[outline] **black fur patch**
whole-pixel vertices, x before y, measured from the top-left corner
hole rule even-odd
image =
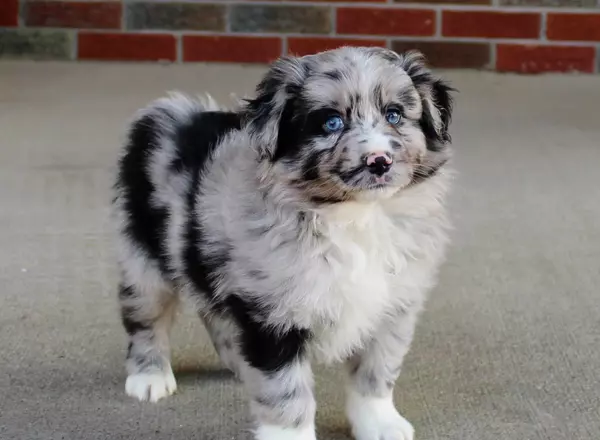
[[[435,128],[434,120],[429,108],[423,99],[423,111],[422,116],[419,122],[421,129],[425,136],[427,144],[427,149],[435,152],[443,150],[452,139],[448,131],[451,118],[452,108],[452,98],[449,91],[454,90],[439,80],[432,82],[432,96],[435,106],[439,109],[442,125],[439,131]]]
[[[281,115],[278,129],[277,142],[276,148],[272,160],[277,161],[287,157],[296,157],[300,151],[302,145],[303,129],[304,121],[300,114],[302,110],[303,102],[299,99],[294,97],[287,100]]]
[[[311,197],[310,200],[313,204],[317,206],[326,205],[330,205],[343,202],[344,200],[345,199],[329,197],[327,198],[322,197],[318,197],[314,196],[316,197]]]
[[[220,138],[233,130],[240,129],[241,125],[241,120],[238,114],[231,112],[215,112],[203,112],[193,115],[190,122],[179,128],[176,135],[177,157],[171,165],[171,169],[180,171],[189,170],[196,171],[201,170],[207,160],[214,150]]]
[[[423,102],[423,110],[421,118],[419,122],[420,127],[425,137],[427,150],[438,152],[442,150],[445,146],[442,139],[440,135],[437,131],[434,124],[434,120],[432,115],[428,107]]]
[[[247,105],[245,118],[247,118],[253,125],[255,131],[262,131],[266,126],[274,110],[273,100],[275,96],[275,91],[261,94],[256,98],[251,100],[247,100]]]
[[[440,80],[435,80],[431,79],[431,86],[433,103],[439,111],[442,125],[439,131],[435,128],[434,119],[429,108],[426,104],[426,100],[423,98],[423,111],[422,116],[419,122],[421,129],[426,137],[427,145],[427,149],[431,151],[440,151],[446,148],[446,144],[452,140],[448,131],[451,118],[453,101],[450,92],[455,90]]]
[[[444,141],[449,142],[451,141],[451,137],[448,131],[451,120],[453,109],[453,99],[451,93],[457,90],[440,80],[436,80],[433,84],[433,95],[435,103],[440,111],[440,115],[442,122],[442,137]]]
[[[151,325],[141,322],[133,318],[134,310],[124,307],[123,307],[121,311],[122,323],[128,335],[133,335],[139,332],[151,329]]]
[[[301,86],[298,82],[299,78],[290,78],[287,74],[291,72],[297,73],[300,68],[304,77],[308,76],[309,72],[309,66],[305,63],[299,63],[291,57],[283,57],[273,64],[271,68],[256,88],[256,98],[246,100],[247,105],[243,117],[253,128],[255,132],[263,131],[270,119],[279,117],[274,112],[281,110],[275,108],[274,97],[284,89],[288,100],[297,96],[299,93]]]
[[[155,189],[147,173],[148,161],[151,153],[158,147],[157,139],[160,134],[161,128],[154,116],[148,115],[134,123],[130,132],[125,154],[120,161],[116,187],[122,191],[124,199],[124,210],[127,215],[126,232],[150,257],[158,262],[162,272],[167,272],[167,265],[163,243],[163,237],[165,230],[166,210],[153,207],[150,202],[151,197]]]
[[[242,354],[247,362],[253,367],[267,373],[275,373],[291,363],[305,353],[306,343],[310,336],[310,332],[306,329],[295,328],[282,333],[266,327],[260,321],[259,312],[261,308],[258,304],[253,304],[233,294],[225,302],[224,307],[234,318],[241,330],[240,338]]]
[[[313,138],[327,136],[331,136],[324,131],[323,125],[330,116],[337,115],[337,111],[329,108],[325,108],[311,111],[308,103],[299,97],[289,99],[284,108],[280,121],[278,133],[277,147],[272,160],[292,159],[297,158],[303,147]],[[307,180],[315,180],[318,176],[308,176]],[[316,169],[313,165],[309,168],[316,171]]]
[[[294,142],[290,142],[290,138],[285,136],[286,131],[281,129],[281,122],[294,125],[298,122],[295,118],[298,104],[296,100],[300,95],[303,81],[310,73],[310,68],[308,60],[303,60],[293,57],[283,57],[274,63],[268,73],[258,85],[256,89],[256,98],[247,100],[247,104],[243,118],[250,126],[253,132],[257,133],[265,129],[269,121],[277,120],[279,127],[278,138],[273,148],[271,160],[275,161],[294,154],[294,150],[299,144]],[[275,105],[275,97],[283,91],[286,93],[278,98],[285,100],[283,109]],[[278,139],[283,133],[285,140]]]

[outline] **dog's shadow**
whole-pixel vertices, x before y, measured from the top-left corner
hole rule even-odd
[[[228,382],[235,383],[239,382],[234,374],[228,369],[218,366],[184,366],[186,365],[174,369],[174,374],[179,384],[190,384],[200,382]]]

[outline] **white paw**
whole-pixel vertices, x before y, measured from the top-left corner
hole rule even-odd
[[[170,368],[167,372],[139,373],[128,376],[125,385],[127,395],[134,397],[141,401],[157,402],[161,398],[166,397],[174,393],[177,389],[175,378]]]
[[[390,420],[387,424],[382,424],[379,430],[379,440],[414,440],[414,429],[412,425],[403,417],[398,413],[397,416],[394,420]]]
[[[311,424],[304,427],[294,428],[287,428],[271,425],[260,425],[255,432],[255,440],[316,440],[315,429],[314,425]]]
[[[369,398],[361,396],[355,393],[350,393],[348,400],[347,410],[347,414],[352,427],[352,431],[356,440],[414,440],[414,429],[410,423],[398,413],[393,403],[392,398]]]

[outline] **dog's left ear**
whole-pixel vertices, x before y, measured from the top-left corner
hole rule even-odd
[[[453,99],[451,93],[457,91],[441,79],[435,77],[433,73],[427,66],[425,57],[420,51],[414,50],[399,54],[392,50],[383,48],[368,48],[367,50],[402,68],[410,77],[422,100],[423,111],[420,124],[427,141],[427,150],[432,151],[441,151],[447,148],[452,140],[449,131],[453,108]]]
[[[427,67],[424,55],[418,51],[410,51],[400,54],[388,49],[370,49],[378,55],[402,68],[411,79],[421,99],[422,105],[422,113],[419,123],[425,137],[427,152],[424,154],[414,172],[412,184],[416,184],[425,180],[434,175],[452,156],[450,148],[451,138],[449,131],[453,108],[452,92],[457,91],[444,81],[435,77],[432,71]]]
[[[431,70],[427,67],[424,55],[417,51],[411,51],[398,56],[402,67],[412,80],[421,98],[423,109],[420,125],[427,141],[427,150],[437,152],[447,149],[451,141],[449,130],[453,108],[453,99],[451,93],[457,91],[441,79],[435,77]]]

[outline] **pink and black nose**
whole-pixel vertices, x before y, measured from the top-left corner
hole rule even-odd
[[[380,177],[381,176],[389,171],[393,162],[393,160],[388,153],[380,152],[375,152],[370,154],[365,157],[365,164],[370,172]]]

